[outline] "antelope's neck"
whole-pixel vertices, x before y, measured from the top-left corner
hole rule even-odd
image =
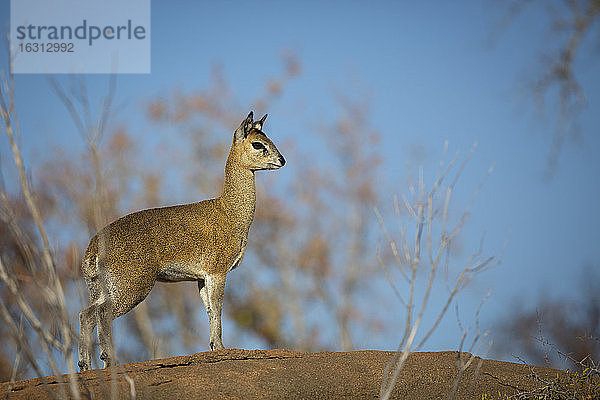
[[[254,216],[256,201],[255,179],[254,172],[241,168],[228,158],[225,169],[225,180],[222,194],[220,199],[223,207],[229,218],[232,218],[232,223],[247,233]]]

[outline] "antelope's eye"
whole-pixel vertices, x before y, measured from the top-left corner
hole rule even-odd
[[[262,143],[258,142],[252,142],[252,144],[253,148],[257,150],[264,149],[265,149],[264,145]]]

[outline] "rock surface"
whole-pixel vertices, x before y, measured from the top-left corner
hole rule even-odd
[[[370,351],[304,353],[287,350],[245,350],[229,349],[123,365],[103,370],[93,370],[76,374],[77,385],[83,398],[156,399],[180,400],[187,399],[304,399],[327,398],[378,399],[384,368],[394,356],[394,352]],[[458,373],[458,352],[420,352],[411,355],[399,376],[392,397],[399,399],[447,399],[452,392]],[[476,357],[462,376],[458,386],[457,399],[479,399],[484,394],[497,396],[499,392],[509,396],[519,390],[530,390],[537,386],[530,367],[520,364],[481,359]],[[0,396],[10,399],[33,399],[70,398],[68,375],[57,377],[48,377],[16,382],[11,386],[7,383],[0,383]],[[556,377],[557,371],[547,368],[535,367],[536,374],[549,378]],[[462,353],[464,360],[469,353]]]

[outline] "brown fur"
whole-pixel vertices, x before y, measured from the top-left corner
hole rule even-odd
[[[92,238],[85,253],[82,265],[82,274],[90,290],[90,305],[80,313],[81,330],[79,367],[83,370],[90,368],[90,337],[94,327],[98,323],[101,352],[106,367],[114,360],[110,330],[113,319],[128,312],[145,298],[157,281],[172,282],[187,280],[197,281],[201,296],[209,316],[210,338],[210,349],[224,348],[221,341],[221,312],[226,274],[239,265],[245,250],[249,228],[253,219],[256,201],[254,171],[265,169],[275,169],[284,165],[285,161],[275,146],[261,130],[266,116],[254,123],[251,112],[235,132],[233,142],[225,165],[225,183],[220,197],[195,203],[143,210],[121,217],[105,227]],[[263,147],[255,150],[252,143],[260,143]]]

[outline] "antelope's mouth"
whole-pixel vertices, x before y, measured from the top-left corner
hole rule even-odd
[[[283,156],[279,155],[277,162],[278,163],[267,163],[267,168],[270,169],[276,169],[280,168],[285,165],[286,162]]]

